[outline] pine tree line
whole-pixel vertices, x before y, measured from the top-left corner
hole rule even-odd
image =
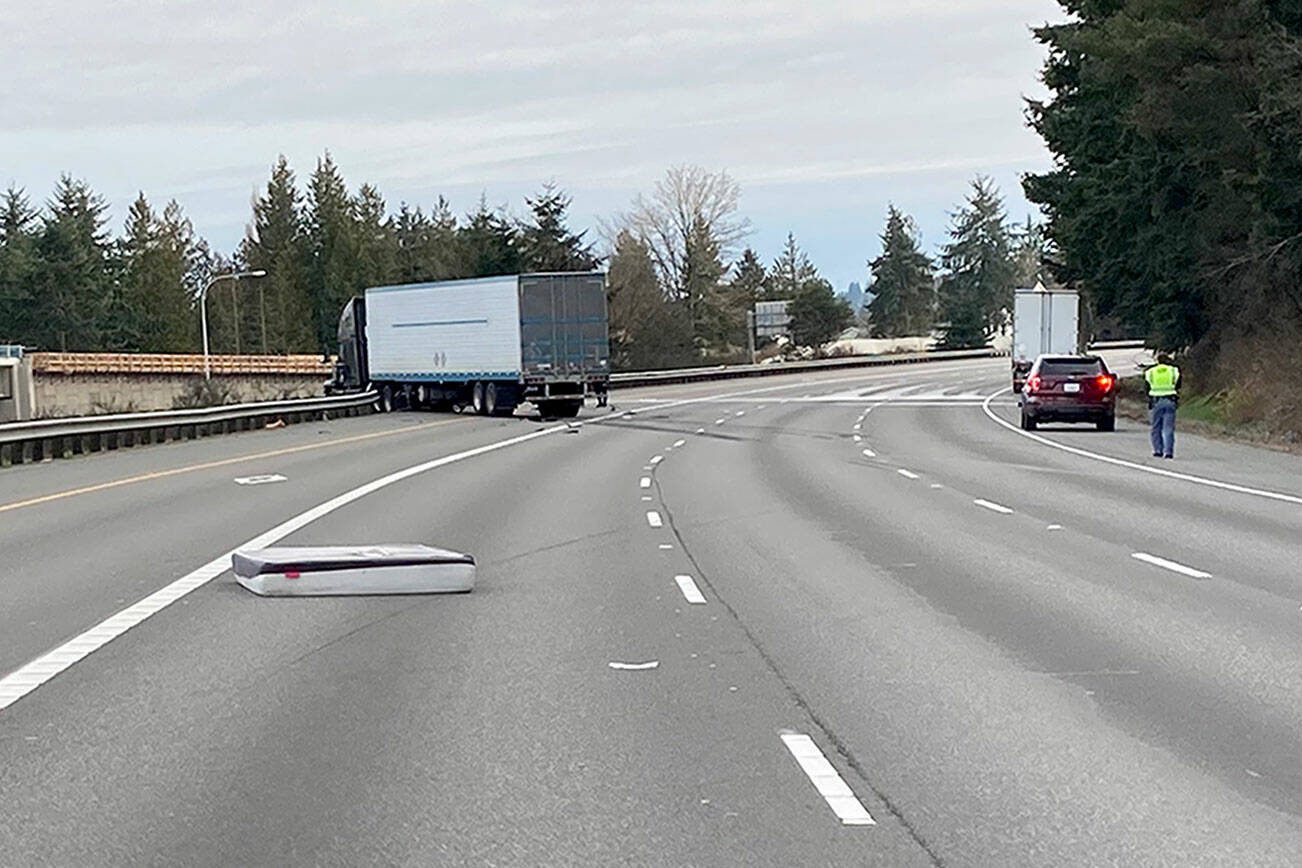
[[[43,209],[36,209],[21,190],[9,189],[0,203],[0,340],[40,349],[187,352],[198,349],[198,295],[212,277],[234,271],[266,271],[263,278],[216,282],[206,298],[211,349],[224,353],[328,352],[333,349],[337,320],[345,301],[367,286],[537,271],[589,270],[605,263],[610,273],[611,334],[616,367],[630,369],[748,360],[748,314],[759,300],[789,300],[795,343],[817,347],[853,323],[855,313],[820,274],[792,234],[767,268],[755,249],[741,246],[750,226],[739,214],[740,187],[729,176],[689,166],[673,167],[650,194],[603,227],[607,257],[568,224],[569,196],[550,183],[525,201],[526,215],[519,219],[481,199],[471,213],[459,218],[441,196],[428,208],[403,202],[391,214],[381,193],[368,183],[351,190],[328,152],[302,184],[282,156],[254,200],[246,237],[229,258],[215,252],[198,236],[175,201],[157,211],[142,194],[131,204],[119,238],[110,237],[105,202],[82,181],[64,176]],[[882,238],[883,253],[871,262],[875,298],[867,313],[872,331],[881,336],[920,335],[938,327],[950,345],[982,344],[999,322],[1011,271],[1028,252],[1005,220],[998,192],[979,179],[966,205],[954,217],[954,236],[941,255],[942,276],[920,247],[911,219],[892,206]]]
[[[976,177],[963,204],[951,216],[949,238],[936,261],[923,252],[915,223],[907,214],[890,204],[881,240],[882,253],[867,264],[873,278],[868,290],[874,296],[866,308],[869,331],[876,337],[894,337],[939,335],[941,348],[983,347],[1008,322],[1015,287],[1029,287],[1044,279],[1050,250],[1042,226],[1029,220],[1021,227],[1009,223],[998,188],[987,178]]]
[[[215,253],[195,232],[176,201],[156,211],[142,193],[131,205],[119,237],[111,237],[106,203],[83,181],[65,175],[42,210],[21,190],[11,187],[0,200],[0,343],[19,343],[34,349],[67,351],[192,352],[199,348],[198,296],[213,276],[234,271],[266,271],[265,278],[217,282],[206,299],[213,352],[277,354],[332,351],[338,317],[347,299],[369,285],[476,277],[532,271],[592,270],[600,262],[583,232],[571,232],[565,219],[570,197],[550,183],[526,201],[527,217],[516,219],[482,201],[460,221],[441,197],[428,212],[404,203],[391,215],[379,190],[365,183],[352,193],[328,152],[320,159],[302,190],[286,158],[279,157],[262,192],[254,199],[247,235],[229,259]]]

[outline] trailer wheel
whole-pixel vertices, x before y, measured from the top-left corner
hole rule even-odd
[[[557,401],[553,406],[553,412],[556,417],[561,418],[573,418],[578,416],[583,404],[581,400],[576,401]]]
[[[417,409],[425,409],[429,404],[429,389],[426,384],[422,383],[417,386],[415,396],[415,405]]]
[[[472,385],[471,403],[473,411],[479,415],[485,415],[487,412],[486,404],[485,385],[482,381],[477,381]]]
[[[485,389],[485,409],[488,416],[509,416],[514,412],[516,404],[514,388],[501,386],[496,383],[488,383]]]
[[[392,387],[386,384],[381,391],[380,402],[380,408],[381,412],[388,413],[393,412],[394,408],[394,396]]]

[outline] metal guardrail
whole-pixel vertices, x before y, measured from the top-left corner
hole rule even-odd
[[[278,420],[287,424],[326,417],[359,415],[370,411],[377,397],[374,391],[352,395],[216,406],[205,408],[37,420],[0,425],[0,466],[37,461],[178,439],[191,439],[238,430],[250,430]]]
[[[909,353],[887,354],[875,356],[852,356],[784,363],[720,366],[611,374],[610,385],[612,389],[638,386],[775,375],[810,370],[823,370],[881,366],[974,358],[990,358],[1008,355],[1004,352],[991,349],[978,349]]]

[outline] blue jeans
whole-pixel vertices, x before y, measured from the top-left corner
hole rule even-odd
[[[1174,447],[1176,410],[1176,400],[1171,397],[1161,397],[1153,399],[1150,409],[1150,434],[1153,453],[1172,458]]]

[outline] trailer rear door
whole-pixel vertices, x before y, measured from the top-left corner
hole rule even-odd
[[[519,280],[523,373],[527,376],[549,375],[566,378],[576,378],[609,373],[609,348],[604,274],[599,273],[584,274],[524,275]]]

